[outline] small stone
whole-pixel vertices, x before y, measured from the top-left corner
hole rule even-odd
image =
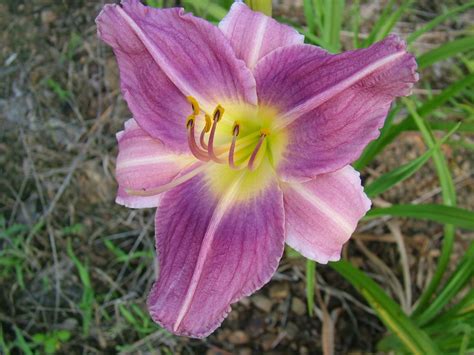
[[[268,351],[272,349],[273,347],[273,345],[277,337],[276,335],[272,334],[265,334],[262,338],[261,345],[264,351]]]
[[[256,295],[252,297],[252,301],[257,308],[267,313],[271,312],[272,304],[271,300],[266,297],[262,295]]]
[[[308,355],[309,353],[308,348],[304,346],[301,346],[299,349],[299,354],[302,355]]]
[[[288,297],[289,293],[289,284],[287,283],[274,283],[270,288],[270,298],[275,299],[284,299]]]
[[[290,322],[286,325],[285,329],[287,336],[288,339],[291,340],[295,339],[300,331],[297,325],[291,322]]]
[[[296,315],[301,316],[305,315],[306,311],[306,306],[304,302],[300,299],[295,297],[295,298],[292,299],[291,309]]]
[[[51,10],[47,9],[46,9],[41,12],[41,21],[45,26],[49,26],[49,25],[57,20],[57,17],[56,13]]]
[[[253,353],[251,348],[245,347],[240,349],[239,349],[237,353],[239,355],[252,355],[252,353]]]
[[[230,334],[230,335],[228,338],[229,342],[235,345],[240,345],[247,344],[249,341],[249,336],[244,332],[239,330]]]
[[[231,355],[230,353],[222,349],[216,347],[212,347],[206,351],[206,355]]]
[[[249,307],[251,302],[249,297],[245,297],[243,298],[238,302],[247,308]]]

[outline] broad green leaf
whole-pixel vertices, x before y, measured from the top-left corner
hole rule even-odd
[[[436,346],[423,330],[417,327],[403,312],[399,305],[394,301],[369,277],[346,261],[343,260],[336,263],[330,263],[330,266],[340,274],[350,283],[356,288],[376,312],[380,319],[387,327],[392,332],[396,335],[405,346],[407,350],[414,354],[437,354],[439,352]]]
[[[446,224],[450,224],[470,230],[474,230],[474,212],[460,208],[442,205],[432,204],[413,205],[407,204],[402,205],[396,205],[384,208],[374,208],[368,212],[365,218],[370,219],[385,216],[391,216],[413,218],[432,221]]]

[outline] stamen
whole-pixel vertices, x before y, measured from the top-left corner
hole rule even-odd
[[[190,115],[187,120],[186,125],[188,133],[188,141],[189,147],[193,155],[198,159],[205,162],[209,161],[209,155],[198,146],[195,140],[195,134],[194,130],[195,124],[195,117],[194,115]]]
[[[231,145],[229,151],[229,155],[228,159],[229,165],[232,169],[237,170],[238,170],[242,169],[244,164],[238,165],[240,166],[235,165],[234,157],[235,153],[235,149],[237,138],[240,132],[240,127],[238,122],[237,120],[234,124],[233,129],[233,136]]]
[[[198,116],[200,112],[200,108],[198,103],[196,99],[195,98],[191,96],[187,96],[186,98],[191,105],[193,110],[193,114],[194,116]]]
[[[248,168],[250,171],[254,171],[260,164],[261,160],[263,156],[261,156],[260,159],[256,159],[261,147],[264,144],[267,133],[262,130],[260,138],[251,155],[248,164]]]
[[[208,153],[210,158],[216,162],[221,164],[225,163],[225,160],[221,159],[215,154],[214,145],[214,141],[217,124],[223,116],[224,110],[222,106],[218,105],[214,111],[213,116],[213,122],[212,126],[208,143]]]
[[[206,150],[209,148],[205,142],[205,134],[210,131],[211,125],[211,119],[209,115],[207,114],[205,114],[205,125],[200,135],[200,143],[202,147]]]

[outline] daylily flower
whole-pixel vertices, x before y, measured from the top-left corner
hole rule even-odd
[[[122,92],[133,115],[117,135],[119,147],[116,175],[119,186],[117,203],[134,208],[156,207],[156,245],[160,273],[148,298],[149,310],[154,321],[176,334],[203,338],[217,328],[230,311],[230,305],[251,294],[268,282],[276,270],[286,243],[306,257],[321,263],[339,260],[342,248],[371,204],[363,191],[359,175],[349,164],[359,157],[364,147],[378,135],[394,97],[408,95],[417,78],[416,63],[401,39],[393,35],[369,48],[333,55],[315,46],[303,44],[303,37],[293,29],[250,9],[244,3],[234,3],[229,13],[217,27],[178,8],[160,10],[144,6],[137,1],[128,0],[119,5],[106,5],[97,19],[99,37],[113,48],[119,65]]]

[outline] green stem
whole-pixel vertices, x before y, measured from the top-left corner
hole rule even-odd
[[[271,17],[272,15],[272,1],[270,0],[246,0],[247,5],[253,10],[256,11],[260,12],[266,15]]]

